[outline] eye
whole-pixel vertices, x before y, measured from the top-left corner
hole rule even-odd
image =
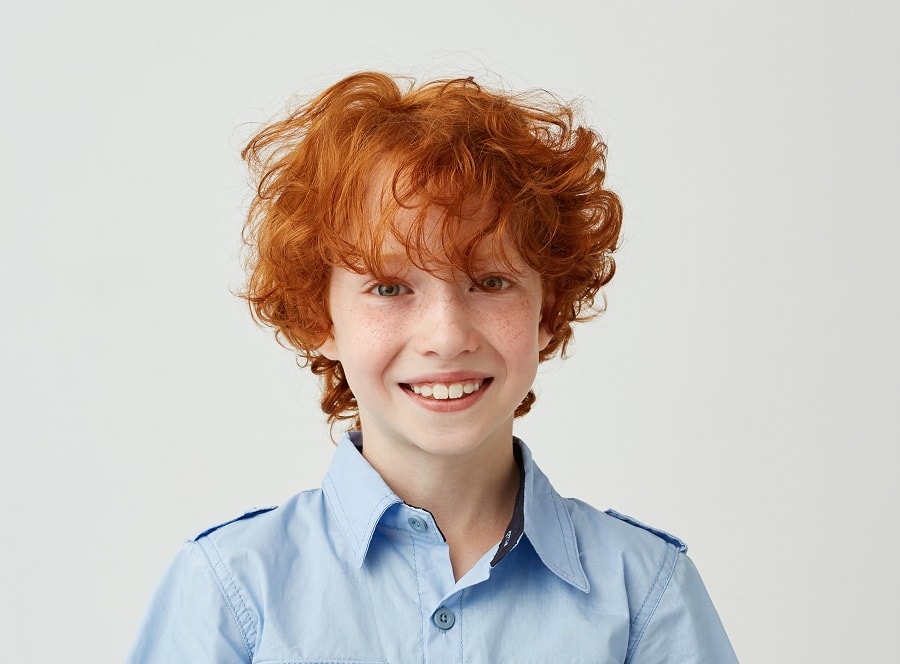
[[[372,292],[382,297],[394,297],[408,292],[408,288],[400,284],[379,284],[373,287]]]
[[[504,290],[510,286],[510,282],[502,277],[494,275],[491,275],[480,280],[478,283],[479,288],[486,291],[500,291]]]

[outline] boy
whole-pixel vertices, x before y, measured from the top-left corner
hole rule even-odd
[[[486,91],[467,78],[404,88],[387,75],[363,72],[337,83],[286,119],[263,129],[243,151],[259,181],[245,233],[255,253],[246,294],[255,316],[295,349],[323,383],[322,407],[331,422],[353,419],[319,491],[302,492],[280,508],[247,514],[202,533],[185,546],[161,584],[132,655],[132,662],[632,662],[632,664],[737,661],[683,543],[613,512],[605,513],[557,495],[523,443],[513,437],[513,418],[527,413],[535,399],[531,387],[539,362],[566,348],[574,322],[590,316],[597,291],[612,278],[622,211],[617,197],[605,188],[605,145],[592,130],[573,126],[572,111],[539,97],[527,98]]]

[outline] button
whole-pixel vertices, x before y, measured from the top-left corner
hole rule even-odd
[[[449,630],[455,623],[455,616],[453,612],[445,607],[440,607],[433,616],[433,621],[437,627],[443,630]]]
[[[417,516],[412,516],[408,518],[408,523],[411,528],[417,532],[423,532],[427,530],[427,523],[421,518]]]

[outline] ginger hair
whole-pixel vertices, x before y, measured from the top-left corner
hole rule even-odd
[[[573,336],[572,322],[588,320],[604,308],[595,303],[600,289],[612,279],[623,210],[617,195],[605,188],[606,145],[592,129],[578,125],[572,108],[543,91],[518,95],[485,89],[470,77],[421,83],[376,72],[364,72],[345,77],[283,118],[264,127],[241,152],[257,184],[244,229],[249,279],[244,293],[256,321],[274,328],[279,342],[296,350],[299,362],[320,378],[323,390],[321,406],[331,424],[351,418],[359,425],[356,401],[339,362],[327,359],[318,350],[331,331],[328,295],[331,268],[335,266],[382,275],[381,246],[388,232],[402,242],[412,263],[430,271],[449,266],[472,274],[470,258],[483,241],[502,253],[498,237],[510,238],[527,264],[541,273],[544,292],[542,320],[553,336],[538,358],[543,361],[566,349]],[[381,200],[386,201],[380,217],[365,209],[366,194],[377,171],[391,172]],[[425,211],[437,205],[442,210],[439,255],[425,247]],[[489,204],[493,213],[479,227],[462,226],[459,221],[474,202]],[[419,210],[415,221],[400,230],[391,221],[400,207]],[[524,416],[536,399],[531,390],[514,414]]]

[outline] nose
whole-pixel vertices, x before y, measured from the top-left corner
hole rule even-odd
[[[453,284],[446,283],[423,299],[420,305],[416,345],[419,352],[423,354],[434,354],[443,359],[451,359],[461,354],[474,351],[478,346],[478,335],[472,316],[473,312],[467,303],[465,295]]]

